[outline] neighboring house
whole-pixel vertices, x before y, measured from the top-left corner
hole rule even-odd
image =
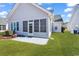
[[[43,8],[36,4],[30,3],[24,3],[26,4],[22,3],[18,3],[20,4],[16,4],[12,10],[7,17],[8,21],[8,26],[9,30],[15,31],[18,35],[30,36],[39,37],[49,38],[51,34],[52,30],[52,23],[53,17],[54,17],[52,13]],[[58,21],[56,24],[59,23]],[[61,31],[60,29],[59,31]]]
[[[3,32],[8,29],[8,24],[6,19],[2,19],[1,17],[0,22],[0,32]]]
[[[68,24],[68,30],[72,33],[76,32],[75,31],[79,33],[79,4],[75,5],[77,6],[74,6],[73,10],[72,13],[73,11],[71,18],[70,17],[70,22]]]
[[[51,22],[53,22],[52,25],[52,32],[62,32],[63,28],[62,30],[63,24],[63,20],[61,16],[59,15],[54,15],[54,20]]]
[[[68,31],[68,23],[70,22],[66,22],[64,23],[63,24],[64,30],[67,31]]]
[[[68,23],[70,22],[65,22],[64,24],[63,22],[63,27],[67,29]]]

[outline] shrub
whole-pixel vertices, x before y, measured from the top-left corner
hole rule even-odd
[[[11,35],[9,33],[9,31],[5,31],[5,35],[7,36]]]
[[[13,35],[13,32],[8,30],[4,32],[6,33],[3,35],[10,36],[8,35]]]

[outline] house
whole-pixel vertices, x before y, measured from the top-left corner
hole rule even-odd
[[[38,37],[49,38],[51,34],[52,30],[52,21],[54,17],[52,13],[43,8],[36,4],[32,3],[19,3],[15,5],[11,11],[7,16],[8,22],[8,29],[14,31],[19,35],[30,36]]]
[[[75,5],[77,6],[74,6],[72,13],[72,15],[70,19],[70,22],[68,24],[68,28],[67,26],[68,30],[72,33],[76,33],[74,32],[79,33],[79,4]]]
[[[8,24],[6,19],[0,18],[0,32],[3,32],[8,29]]]
[[[63,20],[61,16],[62,15],[54,15],[54,20],[52,22],[52,32],[62,32],[63,28],[62,30],[63,24]]]
[[[67,29],[68,25],[69,22],[67,22],[63,23],[63,25],[64,31],[68,31],[68,27]]]
[[[68,23],[70,22],[65,22],[64,24],[63,22],[63,27],[67,29]]]

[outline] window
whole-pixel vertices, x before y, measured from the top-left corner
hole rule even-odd
[[[6,25],[0,25],[0,30],[6,30]]]
[[[6,25],[3,25],[3,30],[6,30]]]
[[[39,20],[34,20],[34,32],[39,32]]]
[[[57,27],[55,27],[55,30],[57,30]]]
[[[14,21],[14,29],[13,29],[15,32],[16,28],[16,23]]]
[[[46,19],[41,19],[40,22],[40,32],[46,32]]]
[[[19,22],[17,22],[17,31],[19,31]]]
[[[29,20],[29,22],[33,22],[33,20]]]
[[[0,31],[1,29],[1,24],[0,26]]]
[[[13,23],[11,23],[11,29],[13,32]]]
[[[11,22],[11,29],[12,31],[16,30],[16,23],[15,22]]]
[[[23,21],[23,30],[24,32],[28,32],[28,21]]]
[[[31,22],[29,25],[29,33],[30,33],[34,32],[32,31],[33,27]]]

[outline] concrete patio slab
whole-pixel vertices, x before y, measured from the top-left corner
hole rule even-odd
[[[48,40],[47,38],[42,38],[30,37],[18,37],[11,39],[13,40],[23,42],[34,43],[34,44],[43,45],[47,44]]]

